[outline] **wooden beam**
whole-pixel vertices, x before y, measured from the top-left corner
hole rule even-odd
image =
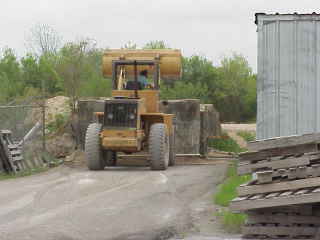
[[[315,227],[294,227],[274,226],[245,226],[243,227],[242,228],[242,234],[245,235],[257,235],[278,236],[312,236],[316,234],[319,228]]]
[[[320,177],[316,177],[318,178],[310,178],[292,181],[288,181],[284,182],[274,183],[259,185],[255,185],[241,186],[237,188],[239,196],[243,196],[256,194],[260,194],[276,192],[283,191],[291,190],[295,190],[303,188],[316,187],[320,186]]]
[[[305,166],[310,164],[309,156],[301,156],[303,157],[293,158],[288,158],[283,160],[271,161],[259,162],[255,164],[239,164],[238,167],[238,174],[241,175],[249,174],[259,169],[265,169],[263,168],[274,169],[283,169],[300,166]]]
[[[314,224],[318,226],[319,226],[320,222],[320,217],[316,216],[304,216],[298,215],[278,214],[250,214],[247,219],[246,223],[249,224],[257,224],[261,223],[266,224],[278,223],[283,225],[292,224]]]
[[[250,215],[263,214],[276,214],[280,213],[285,214],[295,215],[312,216],[314,212],[314,209],[312,205],[310,204],[306,204],[302,205],[294,205],[278,207],[274,207],[268,208],[258,209],[254,210],[246,211],[246,214]]]
[[[286,137],[281,137],[263,140],[259,141],[249,142],[247,146],[249,151],[259,151],[269,149],[287,147],[305,144],[312,143],[316,143],[320,142],[320,133],[314,133],[312,134],[298,135]]]
[[[240,162],[245,161],[256,161],[266,159],[272,157],[290,155],[294,155],[313,152],[317,152],[318,150],[318,144],[314,143],[309,143],[311,144],[306,144],[302,145],[294,146],[283,148],[277,148],[261,151],[253,151],[249,152],[241,153],[238,158]]]
[[[285,196],[279,196],[274,198],[270,198],[268,199],[264,198],[256,200],[247,199],[243,200],[240,199],[239,201],[235,200],[230,203],[230,209],[233,211],[244,211],[258,209],[262,208],[277,207],[293,205],[300,204],[307,204],[320,202],[320,192],[313,192],[311,193],[304,194],[298,195],[293,195],[293,194]]]

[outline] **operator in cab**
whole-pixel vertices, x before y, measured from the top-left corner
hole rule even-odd
[[[141,71],[138,77],[138,81],[140,84],[143,90],[144,89],[147,87],[148,83],[147,78],[148,80],[148,71],[146,70],[142,70],[144,71]]]

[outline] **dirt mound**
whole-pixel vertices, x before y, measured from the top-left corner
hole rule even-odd
[[[56,116],[60,114],[63,115],[69,115],[71,112],[70,104],[70,100],[68,97],[62,96],[57,96],[52,98],[51,98],[46,101],[46,109],[45,118],[46,124],[52,123],[56,120]],[[42,120],[42,112],[41,108],[35,108],[26,119],[26,122],[36,124],[37,122]]]

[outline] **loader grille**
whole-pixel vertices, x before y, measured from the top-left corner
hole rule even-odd
[[[137,102],[133,102],[123,101],[118,100],[114,102],[110,102],[106,101],[105,107],[104,122],[105,126],[110,127],[117,127],[136,128],[137,126],[137,106],[138,106]]]

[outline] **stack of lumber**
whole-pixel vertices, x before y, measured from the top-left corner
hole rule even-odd
[[[7,130],[1,130],[0,133],[0,172],[12,173],[16,173],[25,169],[26,169],[26,165],[24,163],[20,146],[12,141],[12,135],[11,131]]]
[[[234,212],[245,212],[248,216],[248,220],[242,231],[244,238],[263,239],[317,239],[319,236],[318,230],[320,225],[320,153],[319,149],[320,139],[320,134],[311,134],[270,139],[248,143],[249,152],[244,153],[239,156],[238,175],[253,174],[253,180],[246,184],[238,187],[238,197],[231,202],[230,207]]]

